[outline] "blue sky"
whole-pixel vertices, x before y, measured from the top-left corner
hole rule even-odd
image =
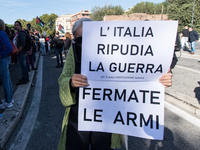
[[[24,19],[28,21],[30,21],[37,16],[40,16],[46,13],[49,14],[54,13],[58,15],[59,16],[63,14],[73,13],[71,14],[73,14],[80,11],[81,10],[92,10],[93,6],[98,6],[102,7],[106,4],[119,5],[121,5],[124,10],[126,10],[131,7],[137,4],[138,3],[142,2],[142,0],[0,0],[0,19],[3,19],[5,23],[12,24],[18,19]],[[164,1],[165,0],[143,0],[155,3],[160,3]]]

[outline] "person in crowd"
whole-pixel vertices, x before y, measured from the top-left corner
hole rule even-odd
[[[64,44],[64,53],[66,59],[66,57],[68,52],[71,45],[72,40],[71,35],[69,32],[66,32],[65,35],[66,38]]]
[[[33,47],[31,47],[31,48],[28,52],[27,50],[26,63],[29,73],[31,71],[30,66],[31,63],[32,70],[36,70],[35,66],[34,68],[33,56],[34,58],[33,53]],[[24,31],[28,34],[26,35],[30,35],[29,31],[27,30]],[[33,40],[34,39],[30,36],[33,43],[34,44]]]
[[[57,32],[56,31],[55,36],[53,40],[53,43],[55,47],[55,51],[57,59],[57,64],[56,68],[64,67],[63,66],[63,59],[62,54],[64,43],[63,41],[63,44],[59,41],[63,39],[60,39],[59,32]]]
[[[188,26],[185,26],[185,29],[182,30],[180,35],[182,47],[183,50],[186,50],[189,46],[188,39],[189,41],[189,33]]]
[[[17,29],[17,34],[15,36],[13,40],[13,42],[16,46],[18,49],[17,57],[20,69],[21,69],[22,75],[22,79],[21,79],[15,84],[19,85],[23,84],[27,84],[28,81],[29,83],[29,78],[28,69],[26,65],[26,56],[27,50],[25,49],[27,34],[22,30],[22,26],[21,22],[17,21],[16,20],[14,24],[16,31]]]
[[[46,40],[46,44],[45,42],[46,46],[45,44],[46,48],[46,53],[49,54],[50,54],[49,43],[49,37],[47,36],[45,40]]]
[[[192,29],[194,28],[190,27],[189,30],[189,41],[191,44],[191,52],[188,53],[193,54],[194,54],[195,50],[196,43],[199,39],[199,36],[197,32]]]
[[[51,54],[54,50],[54,46],[53,42],[54,36],[50,35],[49,46],[50,44],[50,52]]]
[[[5,25],[4,21],[0,19],[0,76],[2,83],[4,91],[5,97],[6,98],[1,100],[0,109],[0,118],[2,118],[3,114],[2,116],[3,110],[7,107],[11,107],[14,105],[12,104],[13,98],[13,94],[12,83],[10,78],[9,67],[10,56],[9,56],[13,49],[13,48],[9,40],[8,36],[5,31]]]
[[[5,31],[8,37],[9,37],[9,41],[11,41],[10,38],[11,40],[10,28],[7,26],[5,26]],[[8,58],[10,58],[9,63],[9,71],[11,71],[11,57]]]
[[[36,41],[36,39],[33,32],[31,30],[29,34],[30,36],[33,41],[34,47],[32,47],[32,55],[33,63],[35,63],[36,57],[35,56],[36,50],[37,48],[35,43]],[[35,70],[33,67],[32,65],[32,70]]]
[[[41,53],[42,51],[42,56],[45,56],[46,55],[45,44],[45,39],[43,34],[41,38],[39,38],[40,48]]]
[[[35,41],[36,47],[36,51],[39,51],[40,47],[39,46],[39,36],[36,32],[35,37]]]
[[[76,21],[72,28],[72,32],[75,39],[71,46],[67,55],[66,63],[65,63],[63,71],[59,79],[58,78],[60,98],[62,103],[66,108],[62,126],[62,133],[58,147],[58,150],[89,150],[89,144],[92,150],[111,150],[120,147],[120,140],[121,136],[117,134],[106,133],[102,132],[80,131],[78,131],[78,103],[79,105],[78,99],[79,87],[86,87],[90,84],[87,81],[87,77],[81,74],[80,75],[81,69],[81,56],[82,34],[82,27],[83,21],[90,21],[92,20],[87,18],[83,18],[77,21]],[[162,75],[159,81],[165,86],[171,86],[171,82],[172,74],[170,73]]]
[[[11,64],[17,64],[17,56],[18,55],[15,54],[11,55]],[[11,39],[10,39],[12,42],[15,36],[15,32],[12,28],[10,31],[11,37],[10,35]]]

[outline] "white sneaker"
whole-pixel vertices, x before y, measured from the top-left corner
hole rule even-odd
[[[0,104],[0,109],[5,109],[4,105],[2,104],[4,103]]]
[[[12,102],[10,103],[4,102],[3,105],[6,109],[6,107],[9,108],[13,106]]]
[[[0,100],[2,101],[3,104],[5,101],[5,99]],[[14,103],[14,100],[12,99],[11,103]]]

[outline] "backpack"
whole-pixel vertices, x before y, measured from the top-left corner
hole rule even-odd
[[[21,31],[19,32],[24,32],[26,35],[26,43],[25,41],[26,44],[24,48],[26,51],[30,51],[30,50],[32,46],[32,40],[30,36],[28,35],[26,31]]]
[[[56,48],[62,48],[64,45],[64,41],[61,39],[59,39],[56,43]]]

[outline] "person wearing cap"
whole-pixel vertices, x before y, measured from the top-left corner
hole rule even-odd
[[[110,150],[122,147],[120,146],[121,135],[110,133],[99,132],[87,131],[78,131],[78,108],[79,102],[78,98],[79,92],[79,87],[86,87],[89,85],[87,81],[87,77],[81,74],[81,57],[82,35],[82,26],[84,21],[93,21],[87,18],[82,18],[73,24],[72,32],[75,39],[72,41],[72,45],[69,50],[63,70],[62,74],[58,80],[59,86],[59,93],[62,104],[66,107],[66,109],[63,120],[62,128],[62,132],[60,140],[58,147],[58,150],[89,150],[89,147],[91,147],[91,150]],[[172,73],[167,73],[160,78],[160,82],[165,86],[171,86],[171,79]]]

